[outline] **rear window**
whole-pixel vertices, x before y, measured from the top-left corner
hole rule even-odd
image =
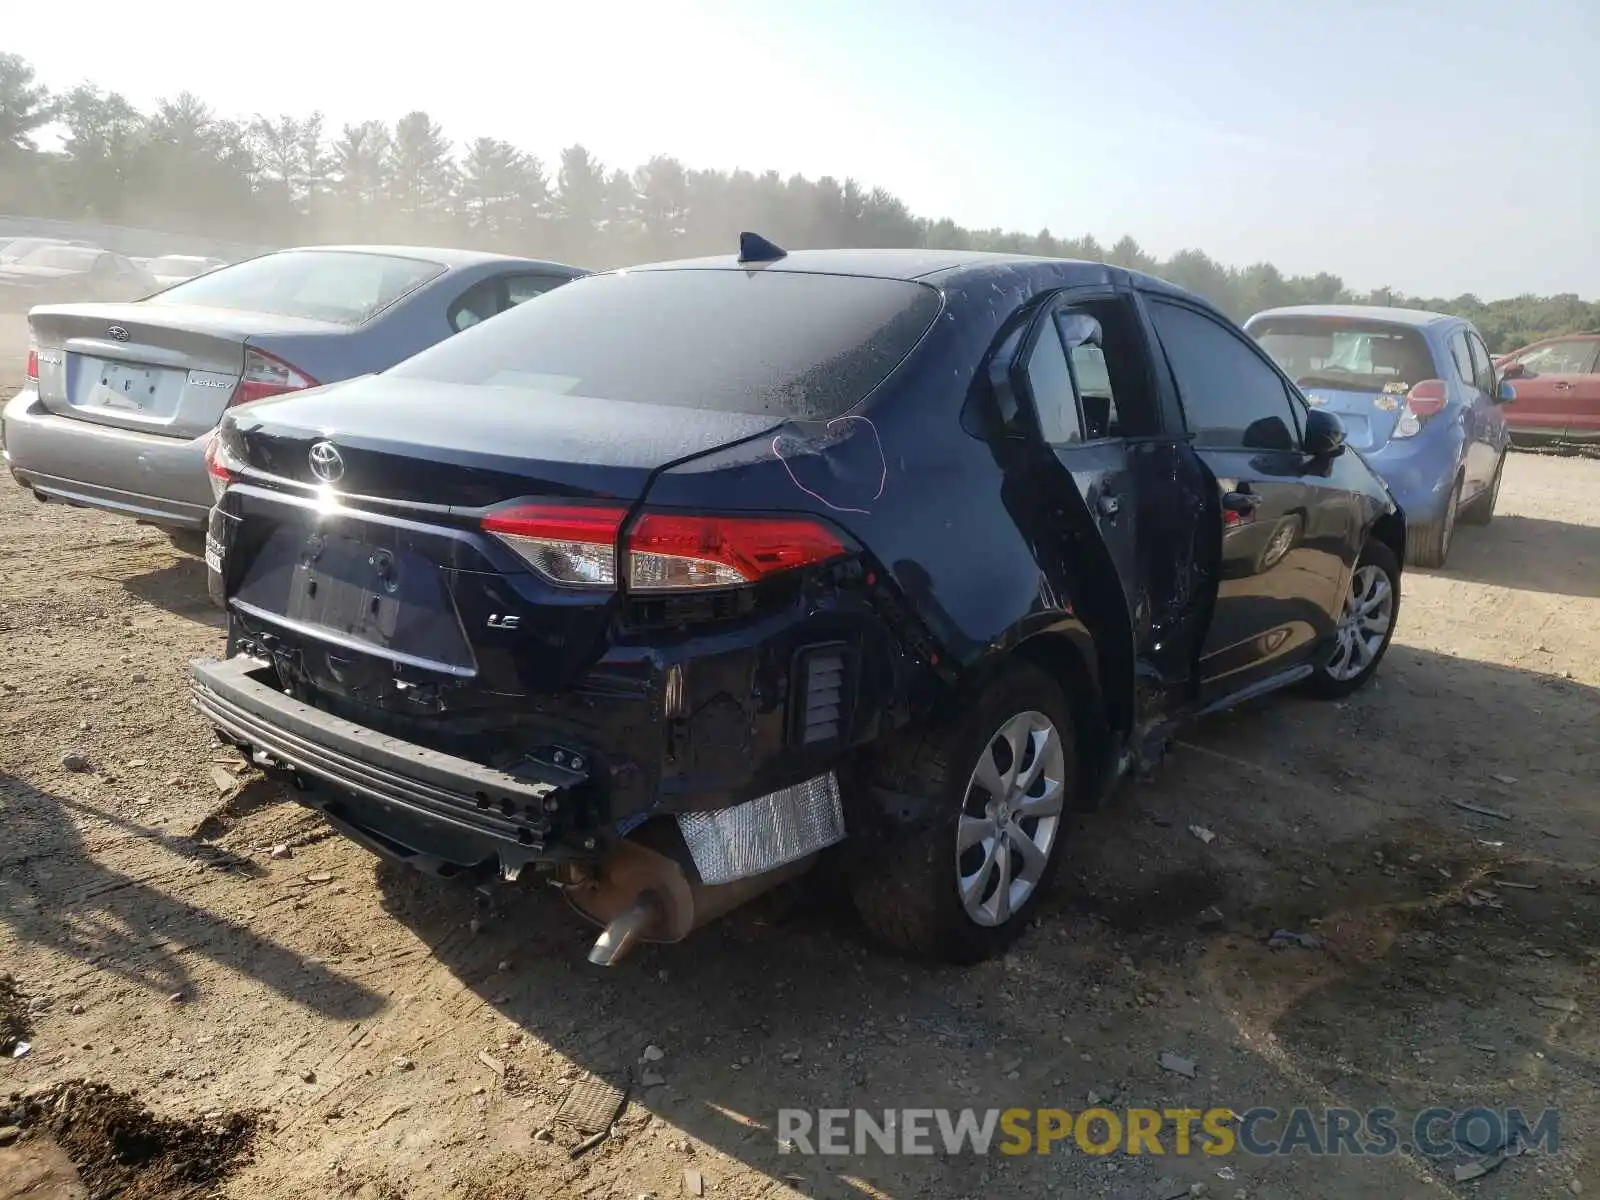
[[[1408,390],[1415,382],[1438,377],[1427,343],[1419,331],[1410,327],[1353,319],[1307,316],[1272,318],[1250,324],[1249,331],[1263,349],[1299,386],[1375,392]]]
[[[692,269],[609,273],[580,279],[438,344],[389,371],[403,377],[552,392],[566,395],[805,419],[828,419],[853,407],[909,353],[937,316],[942,300],[935,289],[907,281],[788,272]]]
[[[187,280],[148,299],[147,303],[207,306],[356,325],[366,321],[410,291],[445,270],[440,263],[412,258],[347,251],[309,250],[269,254]]]

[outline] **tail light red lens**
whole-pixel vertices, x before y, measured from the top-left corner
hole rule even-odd
[[[802,517],[707,516],[647,511],[619,538],[626,510],[615,506],[521,505],[486,517],[481,527],[497,536],[546,579],[567,586],[616,587],[618,578],[615,550],[620,539],[625,545],[627,586],[633,591],[673,591],[740,586],[756,582],[778,573],[824,562],[844,554],[847,548],[839,536],[822,523]]]
[[[255,348],[247,348],[242,372],[230,400],[230,405],[239,405],[273,396],[317,386],[317,381],[309,375],[281,359]]]
[[[30,345],[27,352],[25,370],[25,379],[35,381],[39,379],[39,369],[38,352],[36,346]]]
[[[496,536],[550,582],[571,586],[612,588],[616,585],[615,549],[620,528],[627,510],[618,506],[519,505],[484,517],[480,527]]]
[[[1446,385],[1442,380],[1424,380],[1413,386],[1407,397],[1407,402],[1412,411],[1420,418],[1430,417],[1442,409],[1448,400]]]
[[[714,517],[645,512],[628,532],[627,545],[629,556],[628,586],[635,591],[731,586],[755,582],[781,572],[822,562],[842,555],[846,549],[835,533],[808,518]]]
[[[227,487],[238,478],[239,465],[223,446],[220,434],[214,431],[208,440],[205,453],[206,467],[215,503],[220,500]]]
[[[1399,439],[1415,436],[1429,419],[1443,409],[1448,399],[1447,387],[1442,380],[1432,379],[1419,382],[1411,388],[1402,407],[1392,436]]]

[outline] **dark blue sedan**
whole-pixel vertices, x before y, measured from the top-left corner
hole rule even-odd
[[[1332,412],[1312,408],[1257,343],[1208,303],[1158,280],[1100,264],[934,251],[783,251],[747,235],[741,255],[615,271],[578,280],[376,374],[229,410],[212,442],[208,582],[228,611],[228,659],[192,664],[196,704],[224,739],[295,782],[302,800],[377,854],[460,877],[553,883],[604,930],[590,960],[614,964],[636,940],[673,940],[836,852],[869,927],[894,946],[966,962],[998,953],[1027,926],[1062,859],[1072,809],[1096,802],[1130,767],[1153,760],[1182,720],[1295,684],[1327,698],[1351,694],[1378,670],[1399,615],[1406,520]]]
[[[1244,327],[1303,390],[1309,404],[1340,414],[1350,443],[1379,471],[1407,514],[1409,562],[1424,567],[1444,567],[1457,523],[1486,524],[1493,518],[1510,434],[1502,407],[1515,396],[1499,379],[1482,337],[1471,323],[1458,317],[1411,309],[1332,305],[1276,308],[1254,315]]]

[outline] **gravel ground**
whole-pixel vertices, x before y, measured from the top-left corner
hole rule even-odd
[[[1490,528],[1463,530],[1447,573],[1410,572],[1399,635],[1375,687],[1339,705],[1279,696],[1192,728],[1158,773],[1072,826],[1068,863],[1035,931],[1005,960],[962,972],[913,965],[871,949],[846,911],[811,888],[767,898],[676,947],[646,948],[609,973],[582,961],[591,933],[553,895],[505,893],[486,906],[464,888],[382,868],[219,748],[184,699],[186,660],[222,650],[199,565],[150,529],[0,491],[0,965],[27,998],[30,1054],[0,1063],[0,1127],[8,1093],[91,1079],[105,1102],[208,1147],[249,1113],[254,1145],[205,1188],[237,1200],[675,1196],[776,1197],[1171,1197],[1199,1184],[1216,1197],[1567,1196],[1600,1180],[1584,1153],[1600,1113],[1594,978],[1600,959],[1596,730],[1600,715],[1600,462],[1516,455],[1508,464],[1499,517]],[[1085,1107],[1097,1099],[1114,1107],[1294,1106],[1561,1106],[1562,1152],[1516,1158],[1473,1184],[1417,1157],[1245,1158],[1087,1156],[819,1159],[778,1153],[773,1129],[778,1107]],[[120,1177],[37,1102],[11,1110],[25,1130],[9,1149],[0,1128],[0,1199],[74,1154],[85,1179]],[[615,1137],[575,1160],[555,1108],[587,1076],[637,1081]],[[1277,928],[1313,934],[1315,948],[1269,948]],[[1166,1050],[1196,1061],[1192,1081],[1157,1065]],[[1576,1012],[1539,1006],[1533,997],[1576,1000]],[[171,1144],[150,1153],[175,1171]]]

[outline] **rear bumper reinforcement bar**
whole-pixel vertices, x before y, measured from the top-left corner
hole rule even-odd
[[[538,763],[531,778],[515,775],[390,736],[333,715],[291,697],[258,676],[271,674],[270,664],[246,655],[224,661],[194,660],[190,665],[193,704],[228,740],[244,744],[334,790],[363,800],[361,824],[386,835],[390,825],[403,843],[426,852],[427,830],[436,830],[442,842],[460,843],[464,838],[509,863],[568,858],[566,853],[541,853],[552,824],[550,812],[563,810],[562,793],[586,782],[587,774]]]

